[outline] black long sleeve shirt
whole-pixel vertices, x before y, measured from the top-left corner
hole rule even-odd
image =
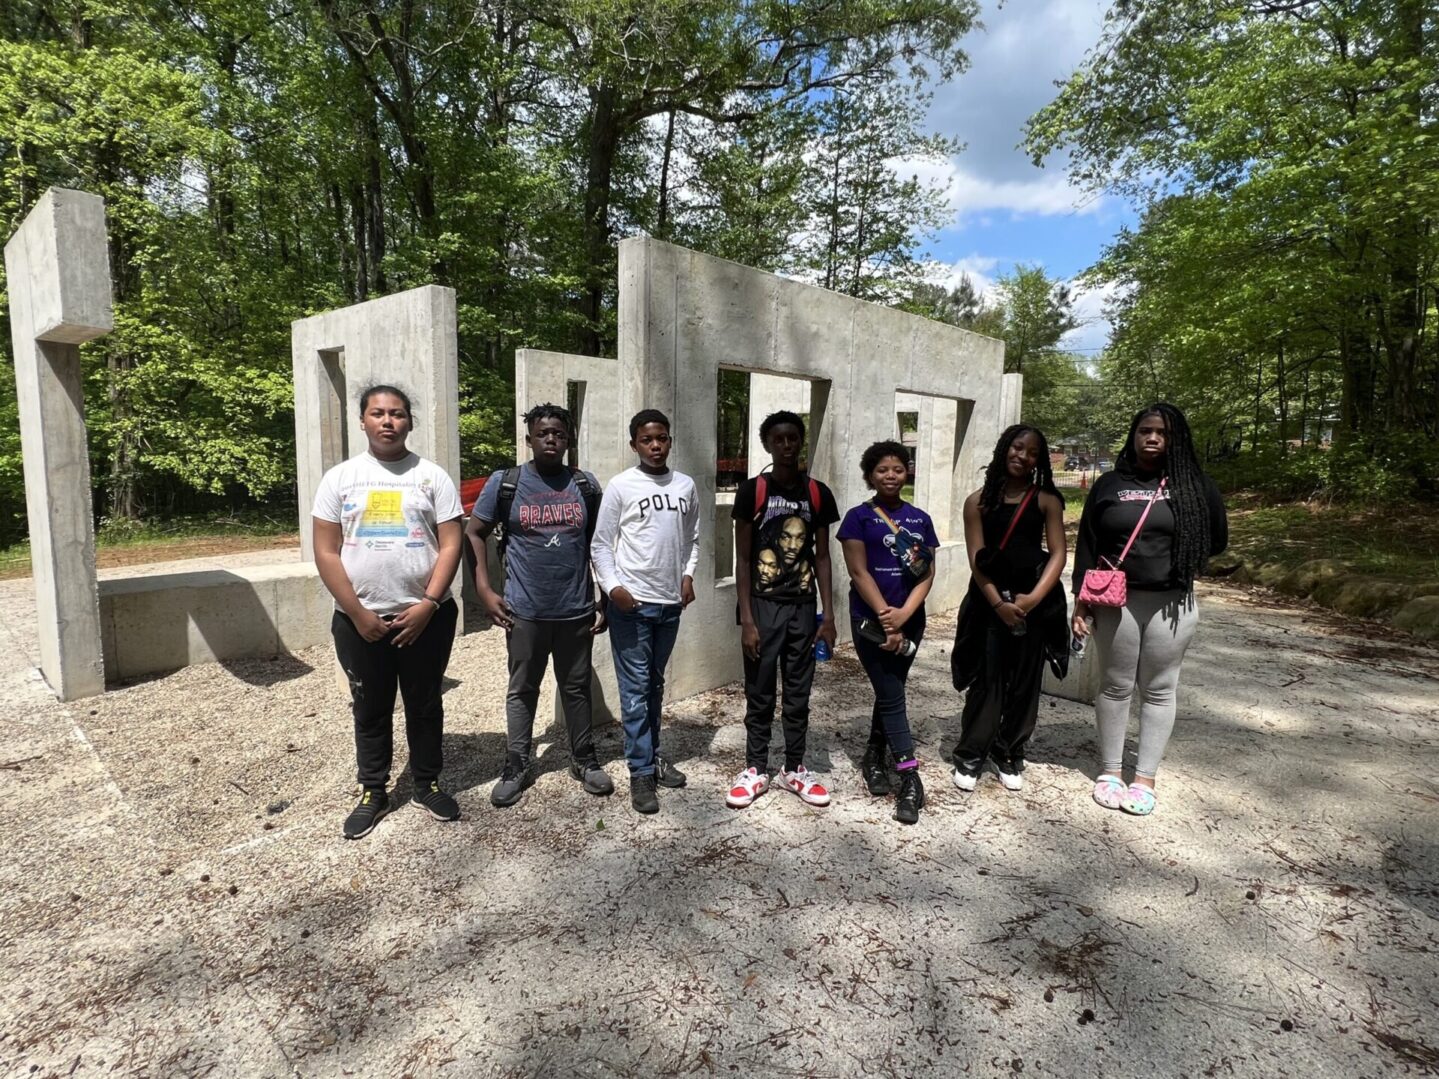
[[[1089,493],[1080,522],[1073,574],[1073,591],[1078,594],[1086,570],[1097,566],[1101,557],[1116,564],[1124,547],[1159,484],[1160,476],[1144,477],[1134,472],[1117,470],[1100,476]],[[1164,494],[1157,499],[1123,566],[1130,589],[1149,591],[1188,589],[1194,582],[1184,579],[1174,564],[1175,521],[1167,485]],[[1205,475],[1205,498],[1209,508],[1210,556],[1218,554],[1228,546],[1228,524],[1222,496],[1212,481]]]

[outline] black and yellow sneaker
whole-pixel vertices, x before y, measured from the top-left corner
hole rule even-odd
[[[413,804],[428,811],[435,818],[442,821],[456,821],[460,815],[460,810],[454,798],[442,790],[437,780],[433,780],[417,788],[413,796]]]
[[[346,819],[342,828],[345,839],[359,839],[369,834],[378,822],[389,811],[389,798],[384,788],[366,788],[359,802]]]

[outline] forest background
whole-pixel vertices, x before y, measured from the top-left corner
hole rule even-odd
[[[1026,374],[1026,417],[1056,436],[1085,434],[1112,451],[1140,403],[1165,396],[1190,412],[1201,449],[1221,481],[1283,497],[1381,504],[1433,502],[1439,482],[1439,350],[1435,337],[1439,58],[1435,5],[1421,0],[1119,1],[1088,59],[1015,140],[1089,191],[1125,197],[1137,213],[1082,281],[1111,289],[1113,334],[1102,356],[1072,356],[1058,346],[1076,322],[1070,290],[1038,266],[1019,266],[988,292],[938,284],[924,244],[944,219],[944,196],[902,166],[960,153],[954,140],[923,130],[929,93],[966,72],[962,40],[977,27],[973,0],[448,0],[298,0],[12,0],[0,8],[0,227],[8,237],[48,185],[77,186],[107,199],[117,329],[83,349],[97,519],[104,539],[152,522],[263,510],[293,529],[294,467],[289,322],[309,314],[434,281],[457,290],[465,476],[511,459],[513,356],[519,346],[614,354],[615,240],[642,233],[1004,338],[1007,369]],[[0,548],[25,536],[18,421],[8,351],[0,369]]]

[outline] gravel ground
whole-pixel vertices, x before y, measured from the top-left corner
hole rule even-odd
[[[833,783],[835,804],[819,811],[775,791],[743,813],[725,809],[720,791],[742,761],[742,695],[732,687],[675,704],[666,714],[666,746],[692,779],[650,819],[630,811],[617,728],[601,732],[601,753],[620,790],[609,801],[586,796],[568,776],[561,732],[544,734],[540,779],[516,809],[493,810],[486,797],[502,758],[502,657],[492,632],[461,638],[450,670],[447,779],[466,815],[448,825],[406,806],[362,842],[343,843],[338,828],[354,797],[347,709],[336,693],[329,651],[188,669],[67,706],[56,704],[26,665],[34,657],[24,581],[0,586],[11,615],[0,632],[6,855],[0,892],[0,1072],[16,1075],[717,1075],[1137,1075],[1368,1076],[1439,1071],[1439,653],[1236,589],[1207,588],[1154,818],[1124,818],[1087,800],[1093,743],[1090,709],[1046,697],[1023,793],[1008,794],[989,776],[972,796],[954,790],[943,763],[957,728],[958,701],[947,683],[952,619],[936,618],[910,684],[930,802],[918,827],[893,823],[890,800],[868,797],[856,771],[868,721],[868,686],[848,649],[822,668],[816,682],[810,763]]]

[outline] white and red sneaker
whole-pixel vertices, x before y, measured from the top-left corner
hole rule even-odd
[[[769,778],[767,774],[753,767],[748,767],[737,776],[727,794],[726,799],[727,805],[733,808],[743,808],[748,806],[769,788]]]
[[[792,771],[781,769],[779,777],[782,784],[807,804],[817,806],[827,806],[830,802],[830,795],[827,789],[815,779],[802,764]]]

